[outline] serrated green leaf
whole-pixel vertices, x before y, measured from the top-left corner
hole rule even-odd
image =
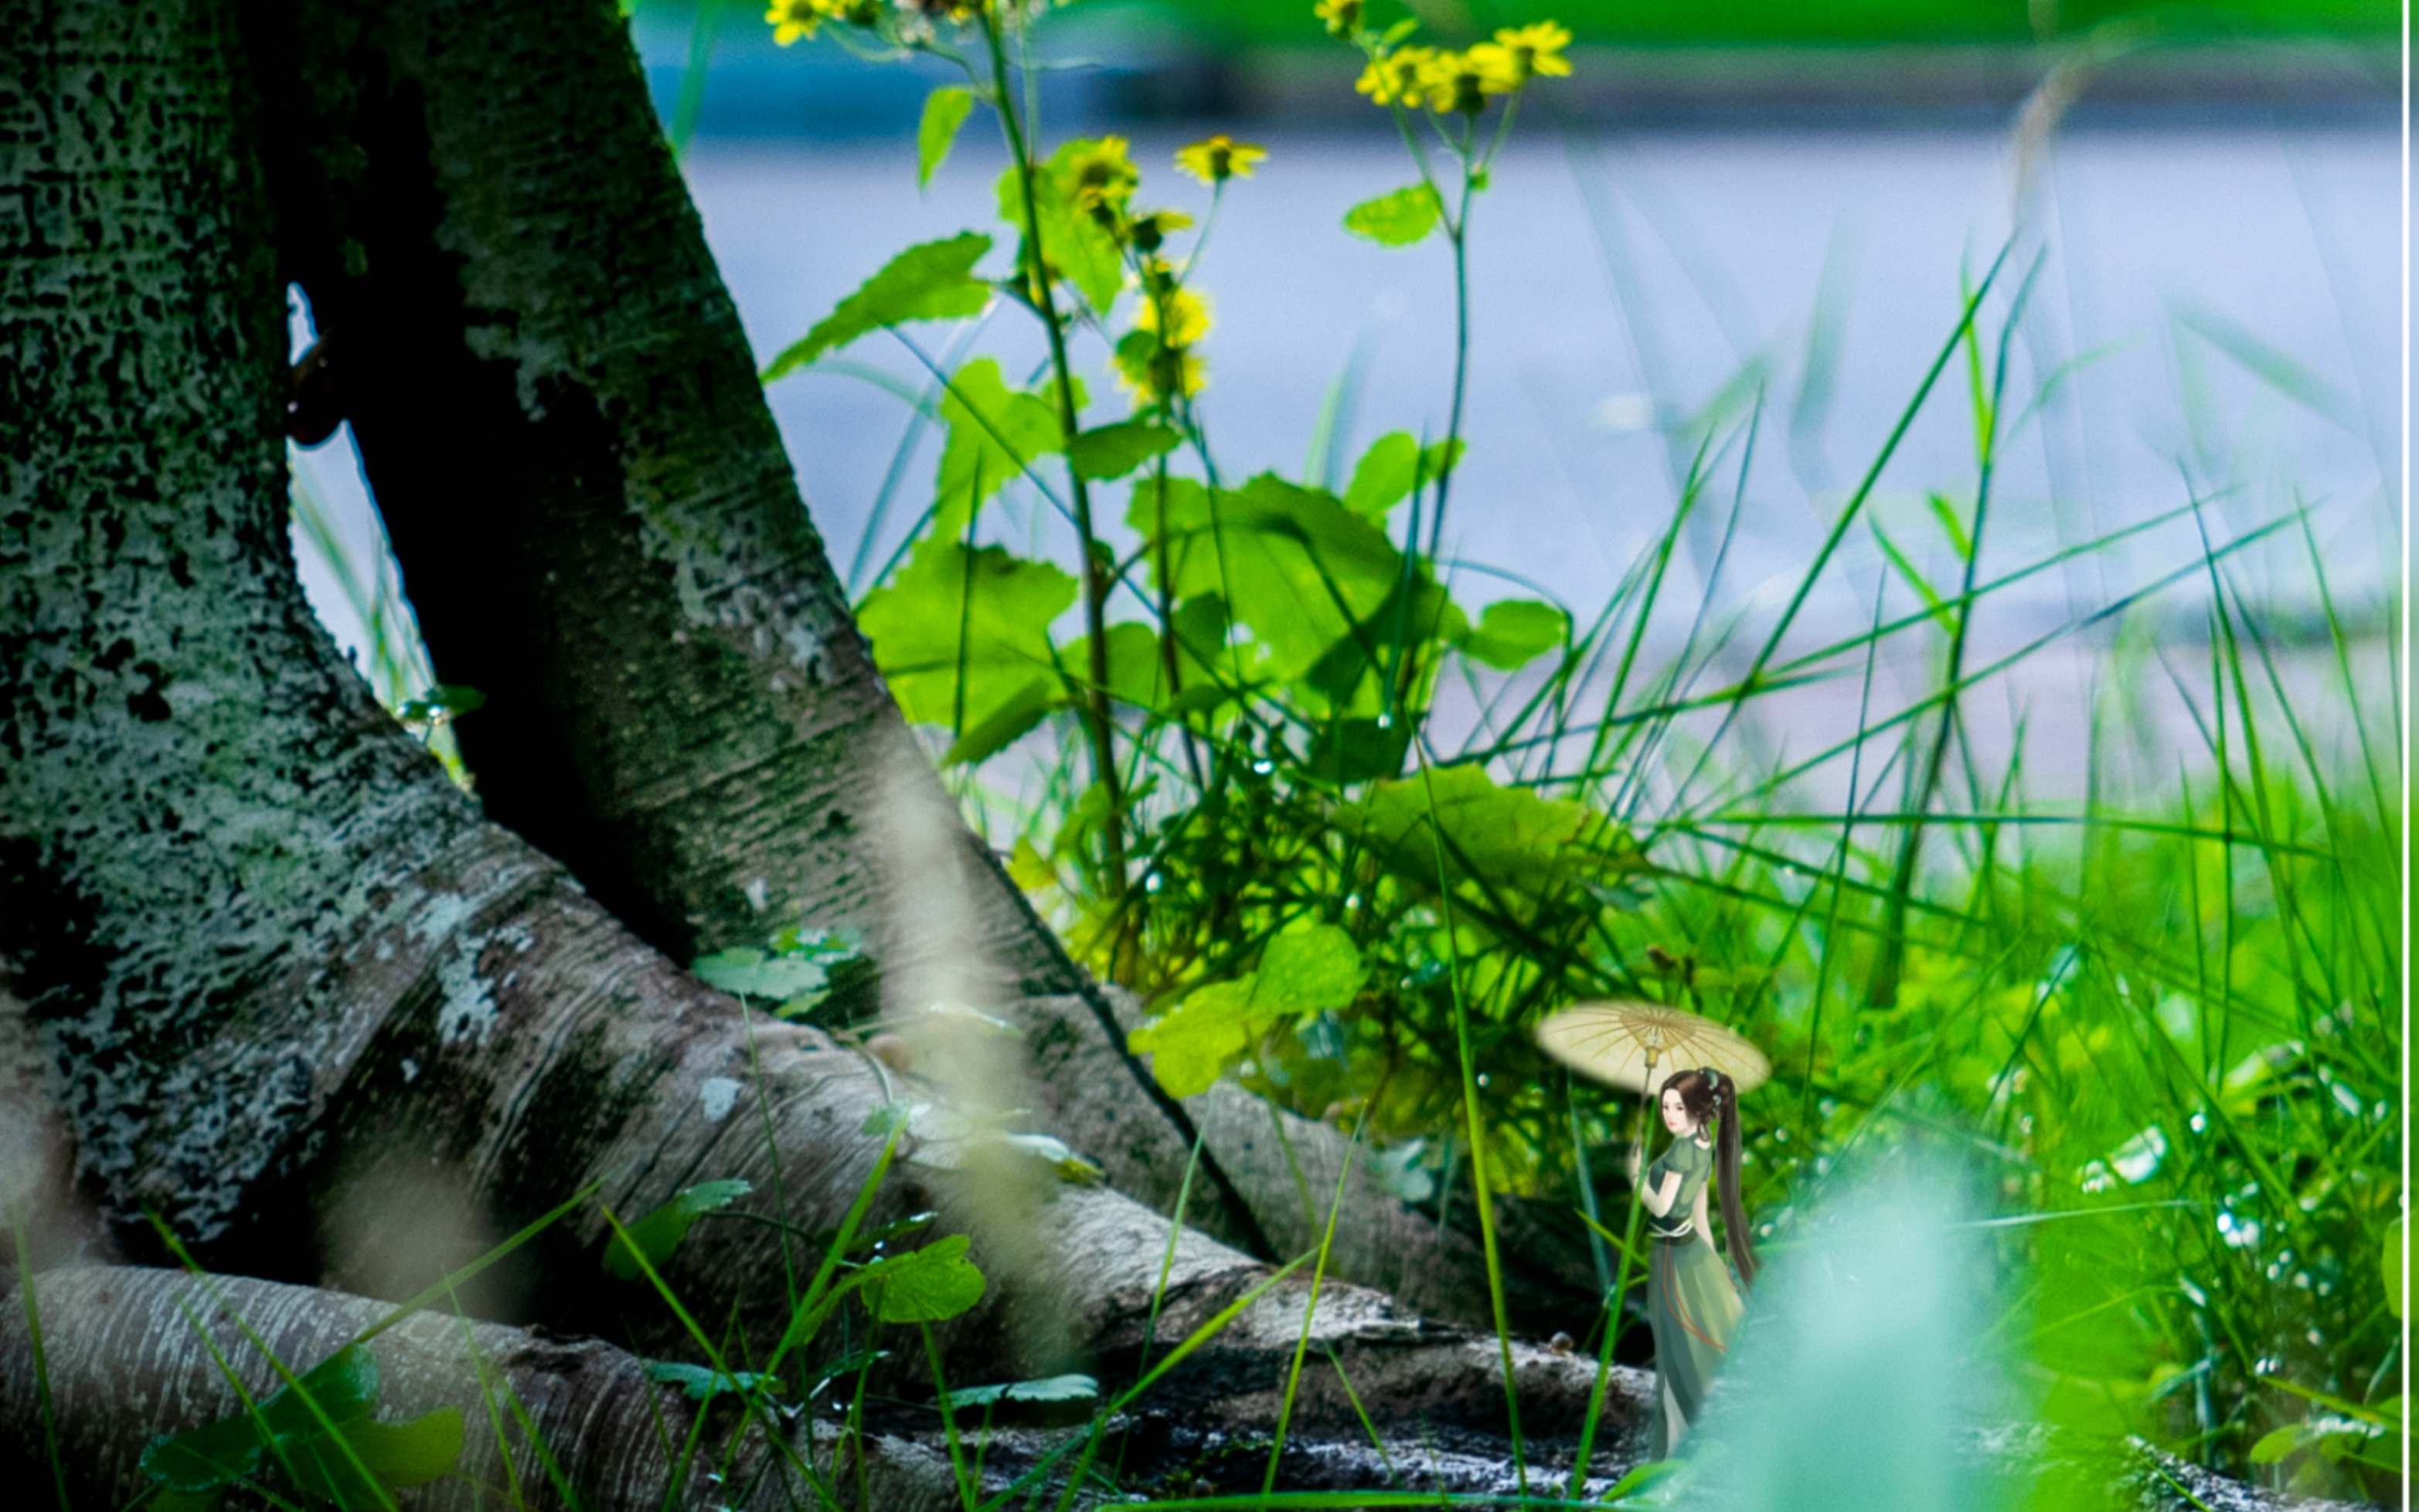
[[[968,231],[952,237],[910,247],[894,257],[798,341],[781,352],[762,376],[769,383],[810,362],[824,352],[840,348],[874,330],[907,322],[966,317],[980,313],[994,292],[990,284],[973,276],[972,268],[992,247],[990,237]]]
[[[766,955],[765,952],[746,948],[733,948],[697,959],[692,963],[691,971],[712,987],[735,996],[778,1001],[822,991],[828,984],[828,969],[822,961]]]
[[[1554,605],[1529,600],[1506,600],[1487,606],[1460,647],[1470,658],[1500,670],[1516,670],[1540,655],[1564,644],[1571,625],[1567,614]]]
[[[1037,166],[1034,176],[1034,206],[1048,269],[1072,285],[1096,313],[1106,314],[1123,285],[1125,270],[1118,245],[1082,203],[1079,182],[1085,162],[1104,151],[1110,139],[1076,139],[1062,145],[1048,160]],[[1022,189],[1013,163],[1001,174],[996,189],[1000,221],[1022,233],[1025,221]]]
[[[952,728],[970,749],[989,754],[1040,719],[1064,694],[1049,634],[1050,623],[1076,602],[1076,580],[1052,564],[1015,557],[999,546],[968,549],[951,539],[926,539],[891,584],[868,596],[857,620],[903,713],[911,722]]]
[[[952,375],[940,405],[948,432],[936,477],[932,537],[948,540],[963,538],[975,511],[987,499],[1024,475],[1034,460],[1063,449],[1065,439],[1055,404],[1040,395],[1007,387],[996,359],[984,357],[965,364]]]
[[[1126,621],[1107,626],[1107,689],[1113,700],[1157,711],[1169,704],[1168,678],[1159,637],[1140,622]],[[1088,636],[1071,644],[1060,653],[1061,665],[1071,683],[1071,700],[1089,689],[1092,674]]]
[[[1169,427],[1148,421],[1127,420],[1080,433],[1069,450],[1070,462],[1078,475],[1092,481],[1110,481],[1124,477],[1148,461],[1172,451],[1182,437]]]
[[[1441,208],[1435,191],[1425,183],[1410,185],[1364,202],[1348,210],[1342,224],[1351,234],[1388,247],[1410,246],[1426,237],[1440,223]]]
[[[728,1206],[753,1189],[745,1180],[720,1180],[694,1185],[626,1228],[627,1239],[618,1234],[607,1245],[604,1263],[608,1273],[623,1280],[637,1280],[644,1274],[639,1260],[643,1257],[648,1267],[661,1268],[701,1216]]]
[[[1323,696],[1354,687],[1362,671],[1384,658],[1397,636],[1415,642],[1437,634],[1458,635],[1461,617],[1424,570],[1406,574],[1401,555],[1379,527],[1322,490],[1304,489],[1265,473],[1232,490],[1216,494],[1191,479],[1148,480],[1136,485],[1128,523],[1148,539],[1165,526],[1164,550],[1144,553],[1153,578],[1180,601],[1215,594],[1267,653],[1266,673],[1283,681],[1299,681],[1329,659],[1317,685]]]
[[[1343,500],[1348,508],[1365,518],[1381,523],[1393,508],[1411,494],[1420,475],[1421,447],[1408,432],[1394,432],[1379,437],[1364,454],[1356,466]]]
[[[1129,1037],[1130,1049],[1151,1055],[1153,1075],[1169,1094],[1185,1098],[1208,1090],[1225,1069],[1285,1019],[1345,1006],[1352,1000],[1365,970],[1348,933],[1333,925],[1308,924],[1277,935],[1265,946],[1259,970],[1195,989],[1170,1012],[1138,1028]]]
[[[935,88],[927,98],[917,130],[918,172],[917,180],[919,191],[928,186],[932,176],[945,160],[975,101],[971,91],[960,85],[944,85]]]
[[[970,1242],[965,1235],[948,1235],[922,1248],[867,1266],[860,1283],[876,1316],[887,1323],[941,1322],[967,1311],[980,1300],[986,1288],[985,1276],[965,1256]]]

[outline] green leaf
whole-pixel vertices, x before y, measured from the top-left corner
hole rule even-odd
[[[910,247],[897,255],[800,339],[779,354],[762,376],[768,383],[874,330],[907,322],[964,317],[980,313],[994,293],[990,284],[973,276],[973,267],[992,247],[990,237],[968,231],[956,237]]]
[[[1086,1374],[1072,1373],[1041,1379],[961,1388],[948,1393],[948,1405],[955,1411],[1004,1402],[1059,1403],[1092,1399],[1100,1396],[1098,1380]]]
[[[1424,182],[1394,191],[1354,206],[1344,217],[1343,226],[1351,234],[1391,248],[1412,245],[1424,238],[1439,224],[1441,209],[1434,189]]]
[[[263,1431],[277,1439],[297,1439],[322,1433],[328,1424],[342,1425],[366,1417],[376,1405],[381,1377],[376,1358],[365,1346],[348,1345],[299,1377],[294,1384],[282,1388],[260,1403],[256,1423]]]
[[[1456,884],[1473,878],[1492,888],[1542,895],[1559,884],[1595,874],[1608,865],[1632,864],[1622,832],[1576,802],[1543,799],[1525,789],[1498,787],[1477,764],[1436,768],[1430,774],[1377,784],[1361,802],[1343,805],[1336,813],[1337,828],[1362,838],[1395,875],[1423,891],[1434,891],[1439,877],[1438,840],[1443,840],[1445,875]],[[1435,814],[1430,816],[1432,780]]]
[[[946,766],[966,765],[984,761],[1039,725],[1048,715],[1065,704],[1060,689],[1046,680],[1039,679],[1019,684],[1011,695],[994,708],[981,723],[961,733],[944,754],[942,764]]]
[[[970,1242],[965,1235],[948,1235],[919,1249],[870,1265],[861,1278],[873,1311],[881,1321],[895,1323],[937,1322],[958,1316],[978,1303],[985,1291],[985,1276],[965,1256]]]
[[[1140,622],[1124,621],[1106,627],[1107,689],[1114,700],[1147,710],[1163,710],[1169,702],[1168,678],[1159,637]],[[1090,685],[1089,636],[1073,643],[1061,653],[1062,667],[1072,685],[1071,698],[1081,695]]]
[[[974,105],[974,95],[963,86],[944,85],[934,89],[925,102],[917,131],[918,170],[917,176],[919,191],[925,188],[948,155],[957,134]]]
[[[995,545],[969,550],[951,539],[934,538],[922,542],[892,583],[870,595],[856,618],[903,712],[909,721],[953,729],[969,747],[987,755],[1039,720],[1062,696],[1063,687],[1049,634],[1050,623],[1076,602],[1076,579],[1049,563],[1018,558]]]
[[[1123,285],[1125,271],[1121,253],[1115,240],[1081,203],[1078,184],[1084,162],[1105,151],[1104,140],[1078,139],[1065,143],[1048,160],[1037,166],[1034,176],[1035,214],[1049,271],[1071,283],[1097,313],[1106,314]],[[1011,162],[996,183],[1000,221],[1022,233],[1026,221],[1017,167]]]
[[[1105,1175],[1102,1167],[1049,1135],[1025,1133],[998,1136],[1003,1143],[1046,1165],[1059,1181],[1071,1185],[1093,1186],[1101,1184]]]
[[[940,406],[948,432],[938,468],[932,536],[952,541],[962,536],[980,503],[1018,479],[1040,456],[1062,450],[1065,442],[1055,405],[1042,396],[1007,387],[996,360],[986,357],[965,364],[952,376]]]
[[[1175,430],[1153,422],[1128,420],[1080,433],[1069,450],[1070,460],[1077,474],[1092,481],[1109,481],[1124,477],[1148,461],[1172,451],[1182,439]]]
[[[2405,1316],[2404,1271],[2406,1260],[2405,1219],[2398,1215],[2386,1229],[2382,1249],[2381,1260],[2386,1299],[2393,1316],[2399,1320]]]
[[[1569,631],[1570,619],[1563,609],[1535,600],[1508,600],[1490,604],[1482,614],[1478,623],[1462,641],[1463,653],[1483,664],[1503,671],[1517,670],[1539,655],[1564,644]]]
[[[2293,1424],[2271,1431],[2255,1443],[2249,1451],[2249,1459],[2256,1464],[2274,1464],[2302,1447],[2303,1425]]]
[[[1423,448],[1420,453],[1418,485],[1423,486],[1441,481],[1460,461],[1468,450],[1468,441],[1457,438],[1448,441],[1439,441]]]
[[[1348,1006],[1365,973],[1357,949],[1345,930],[1316,923],[1288,930],[1268,941],[1258,970],[1195,989],[1170,1013],[1134,1030],[1129,1038],[1130,1049],[1152,1055],[1152,1074],[1172,1096],[1193,1096],[1210,1088],[1228,1063],[1241,1056],[1284,1019]]]
[[[458,1408],[445,1407],[402,1424],[388,1425],[366,1419],[344,1424],[336,1437],[322,1434],[284,1446],[283,1462],[298,1489],[308,1497],[327,1500],[357,1512],[393,1504],[384,1491],[429,1483],[453,1471],[465,1444],[464,1418]]]
[[[643,1362],[643,1372],[648,1380],[679,1386],[689,1398],[702,1403],[727,1394],[754,1395],[778,1387],[778,1380],[775,1376],[753,1372],[724,1372],[686,1363],[651,1360]]]
[[[1340,718],[1321,727],[1309,751],[1305,765],[1312,775],[1323,781],[1343,785],[1400,776],[1409,747],[1410,725],[1410,720],[1353,716]]]
[[[643,1274],[639,1261],[642,1256],[647,1265],[660,1270],[695,1223],[703,1215],[725,1207],[752,1191],[750,1184],[741,1179],[708,1182],[687,1188],[671,1200],[626,1227],[627,1240],[618,1233],[607,1246],[604,1267],[617,1278],[635,1281]]]
[[[823,961],[778,956],[768,957],[763,951],[742,947],[730,949],[694,960],[691,971],[712,987],[734,996],[783,1000],[824,990],[828,982],[828,969]]]
[[[1267,673],[1286,682],[1301,680],[1339,647],[1349,664],[1344,674],[1322,674],[1320,688],[1349,687],[1360,670],[1386,654],[1397,635],[1413,642],[1460,632],[1460,615],[1424,570],[1410,575],[1409,602],[1399,596],[1406,576],[1402,557],[1379,528],[1323,490],[1304,489],[1265,473],[1235,490],[1216,493],[1191,480],[1168,479],[1163,495],[1157,479],[1137,483],[1128,523],[1148,540],[1165,524],[1164,550],[1145,552],[1153,578],[1180,601],[1215,593],[1267,653]]]
[[[156,1438],[145,1448],[138,1464],[146,1476],[174,1491],[193,1493],[213,1492],[254,1473],[267,1446],[251,1415],[240,1414],[177,1434]]]
[[[1677,1458],[1641,1462],[1631,1469],[1610,1489],[1605,1498],[1606,1503],[1616,1503],[1626,1497],[1639,1494],[1681,1469],[1686,1461]]]
[[[1316,924],[1292,927],[1270,939],[1256,975],[1259,996],[1290,1015],[1345,1008],[1352,1001],[1366,972],[1358,950],[1347,931],[1331,924]]]
[[[1379,437],[1360,459],[1344,496],[1344,504],[1355,513],[1380,523],[1395,505],[1410,496],[1420,478],[1421,447],[1409,432],[1394,432]]]

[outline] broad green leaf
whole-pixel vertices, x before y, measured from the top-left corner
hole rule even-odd
[[[1035,212],[1048,271],[1072,284],[1095,312],[1105,314],[1123,285],[1125,272],[1120,249],[1082,203],[1080,181],[1086,164],[1099,161],[1121,143],[1111,139],[1074,139],[1063,145],[1049,160],[1036,168],[1034,188]],[[1025,223],[1023,192],[1014,163],[997,180],[997,202],[1002,221],[1023,234]]]
[[[943,755],[943,766],[959,766],[980,762],[998,753],[1039,725],[1049,714],[1067,704],[1061,688],[1048,680],[1037,679],[1020,684],[978,724],[962,732]]]
[[[1631,1469],[1612,1487],[1604,1499],[1607,1503],[1615,1503],[1626,1497],[1640,1494],[1682,1468],[1686,1461],[1677,1458],[1641,1462]]]
[[[1256,1003],[1252,976],[1248,973],[1239,980],[1210,984],[1189,994],[1172,1012],[1134,1030],[1128,1038],[1131,1050],[1150,1055],[1152,1073],[1164,1091],[1176,1097],[1194,1096],[1211,1088],[1228,1061],[1241,1055],[1278,1016]]]
[[[720,1180],[702,1184],[684,1190],[676,1198],[627,1227],[627,1240],[617,1234],[606,1248],[605,1266],[609,1273],[623,1280],[637,1280],[643,1273],[639,1258],[643,1257],[648,1266],[660,1269],[693,1226],[704,1214],[726,1207],[753,1189],[745,1180]]]
[[[2398,1320],[2405,1316],[2404,1271],[2406,1259],[2405,1219],[2398,1215],[2387,1228],[2382,1247],[2381,1260],[2386,1298],[2391,1313]]]
[[[1079,433],[1069,450],[1070,461],[1078,475],[1098,481],[1121,478],[1151,459],[1172,451],[1182,439],[1177,431],[1152,422],[1127,420]]]
[[[2302,1424],[2291,1424],[2271,1431],[2255,1443],[2249,1451],[2251,1463],[2266,1465],[2278,1462],[2301,1447],[2303,1428]]]
[[[650,1381],[675,1385],[693,1400],[704,1402],[728,1394],[752,1395],[778,1387],[778,1377],[753,1372],[718,1372],[709,1367],[686,1363],[651,1360],[643,1362],[643,1372]]]
[[[1266,946],[1256,975],[1259,997],[1295,1014],[1344,1008],[1351,1002],[1365,974],[1359,952],[1347,931],[1329,924],[1298,925],[1273,937]]]
[[[828,970],[824,961],[768,955],[763,951],[744,947],[730,949],[699,958],[692,965],[692,972],[711,986],[734,996],[783,1000],[824,990],[828,982]]]
[[[1487,606],[1462,643],[1463,653],[1485,664],[1504,671],[1517,670],[1539,655],[1563,645],[1569,630],[1569,618],[1562,609],[1535,600],[1506,600]]]
[[[1146,624],[1126,620],[1107,627],[1105,638],[1108,650],[1107,690],[1115,700],[1148,710],[1163,710],[1169,702],[1168,676],[1159,638]],[[1090,688],[1091,673],[1088,636],[1074,642],[1061,652],[1061,664],[1071,685],[1071,701]]]
[[[1106,1173],[1100,1165],[1051,1136],[1028,1133],[999,1136],[1002,1143],[1045,1164],[1058,1180],[1069,1184],[1089,1186],[1101,1184]]]
[[[383,1424],[366,1418],[343,1425],[337,1438],[322,1434],[284,1446],[283,1463],[297,1488],[308,1497],[327,1500],[354,1512],[364,1512],[393,1502],[380,1492],[435,1482],[455,1469],[465,1443],[464,1417],[457,1408],[444,1407],[401,1424]]]
[[[1361,203],[1347,212],[1343,223],[1348,232],[1387,247],[1410,246],[1425,237],[1439,223],[1441,209],[1435,191],[1425,183],[1420,182]]]
[[[954,540],[963,535],[975,509],[1022,475],[1036,459],[1062,449],[1065,440],[1055,405],[1043,396],[1007,387],[996,359],[984,358],[967,363],[953,374],[940,405],[948,434],[937,473],[933,537]]]
[[[963,86],[945,85],[934,88],[925,102],[917,131],[918,170],[917,178],[919,190],[924,189],[948,155],[957,134],[974,105],[973,93]]]
[[[1208,1090],[1229,1062],[1242,1055],[1281,1021],[1349,1004],[1365,972],[1350,936],[1333,925],[1309,924],[1277,935],[1264,949],[1259,970],[1194,990],[1170,1013],[1136,1029],[1128,1039],[1132,1051],[1151,1054],[1153,1075],[1172,1096],[1190,1096]]]
[[[376,1358],[365,1346],[348,1345],[300,1376],[294,1384],[282,1388],[260,1403],[257,1421],[261,1430],[278,1439],[301,1438],[322,1433],[329,1423],[341,1425],[366,1417],[377,1403],[381,1375]]]
[[[1524,789],[1498,787],[1477,764],[1464,764],[1376,785],[1364,800],[1337,810],[1337,828],[1363,838],[1399,878],[1432,891],[1439,876],[1439,839],[1443,843],[1445,874],[1456,883],[1472,878],[1490,887],[1538,893],[1626,858],[1614,849],[1619,834],[1582,805],[1566,801],[1543,799]],[[1430,782],[1435,812],[1431,821]]]
[[[895,1323],[937,1322],[958,1316],[978,1303],[985,1290],[985,1276],[965,1256],[970,1242],[965,1235],[948,1235],[919,1249],[868,1266],[862,1279],[871,1305],[881,1321]]]
[[[1404,576],[1402,557],[1376,525],[1347,509],[1334,496],[1262,474],[1236,490],[1216,493],[1189,479],[1146,480],[1135,488],[1128,523],[1148,539],[1165,522],[1164,549],[1144,552],[1151,574],[1179,601],[1216,594],[1268,654],[1267,673],[1286,682],[1302,679],[1341,643],[1354,670],[1384,653],[1397,634],[1413,640],[1444,629],[1458,634],[1458,614],[1424,571],[1413,578],[1408,606],[1396,596]],[[1321,678],[1322,688],[1337,686],[1337,678]]]
[[[1437,441],[1420,450],[1418,485],[1425,486],[1441,480],[1468,452],[1468,441],[1456,438],[1450,441]]]
[[[764,373],[763,381],[771,382],[809,362],[825,351],[840,348],[876,329],[907,322],[964,317],[980,313],[994,294],[993,286],[973,275],[973,267],[991,248],[991,237],[969,231],[953,237],[910,247],[892,259],[801,339],[780,353]]]
[[[193,1493],[212,1492],[254,1473],[266,1450],[266,1444],[251,1415],[245,1414],[210,1423],[184,1432],[157,1438],[147,1444],[139,1459],[140,1468],[148,1477],[175,1491]]]
[[[948,1393],[948,1403],[954,1410],[1003,1402],[1057,1403],[1091,1399],[1099,1396],[1099,1382],[1089,1375],[1075,1373],[1028,1381],[960,1388]]]
[[[1347,507],[1365,518],[1382,522],[1391,510],[1412,493],[1420,475],[1421,447],[1408,432],[1394,432],[1379,437],[1360,459],[1343,498]]]
[[[1310,748],[1306,764],[1311,774],[1323,781],[1343,785],[1400,776],[1408,751],[1410,727],[1410,720],[1346,715],[1321,726]]]
[[[876,660],[908,720],[952,729],[974,749],[996,749],[1036,722],[1062,696],[1063,687],[1049,634],[1049,624],[1076,602],[1077,581],[1052,564],[1015,557],[999,546],[968,549],[948,538],[923,541],[894,581],[868,597],[856,621],[873,644]],[[1014,728],[998,739],[994,722],[1004,719]]]

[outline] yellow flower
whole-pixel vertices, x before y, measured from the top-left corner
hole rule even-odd
[[[1217,184],[1230,177],[1252,177],[1254,166],[1267,158],[1266,150],[1256,145],[1236,142],[1223,132],[1183,147],[1176,155],[1176,167],[1206,184]]]
[[[803,38],[811,38],[825,18],[814,0],[776,0],[764,16],[764,21],[775,28],[775,39],[778,45],[787,47]]]
[[[1349,36],[1359,25],[1364,7],[1364,0],[1318,0],[1315,11],[1331,35],[1339,38]]]
[[[1135,328],[1160,336],[1163,345],[1178,348],[1190,347],[1205,338],[1213,324],[1206,298],[1191,289],[1178,288],[1152,298],[1147,293],[1137,311]],[[1162,334],[1160,316],[1164,306],[1168,328]]]
[[[1564,53],[1572,39],[1572,33],[1555,22],[1548,21],[1518,28],[1499,29],[1494,42],[1508,53],[1518,73],[1515,88],[1535,76],[1561,77],[1570,75],[1571,67]]]
[[[1078,204],[1098,213],[1104,208],[1122,209],[1139,184],[1139,174],[1129,154],[1127,140],[1117,136],[1104,136],[1088,145],[1070,160],[1072,194]]]
[[[1356,84],[1356,90],[1370,97],[1373,103],[1381,106],[1421,103],[1427,94],[1424,75],[1437,54],[1434,49],[1423,46],[1407,46],[1370,61]]]
[[[1474,115],[1485,109],[1492,75],[1472,54],[1447,51],[1435,53],[1424,62],[1418,80],[1429,108],[1440,113],[1457,112]]]

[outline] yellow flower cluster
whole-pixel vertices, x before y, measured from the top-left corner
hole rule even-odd
[[[1493,39],[1458,52],[1421,46],[1404,46],[1373,54],[1355,87],[1379,106],[1421,106],[1438,113],[1479,114],[1491,97],[1515,95],[1535,77],[1567,76],[1571,70],[1565,53],[1572,38],[1567,29],[1551,21],[1497,31]]]
[[[1223,132],[1180,148],[1176,155],[1176,167],[1203,183],[1214,185],[1232,177],[1252,177],[1254,167],[1268,157],[1266,150],[1256,145],[1236,142]]]
[[[904,12],[904,19],[891,18],[901,35],[930,38],[932,21],[963,23],[983,15],[991,0],[910,0],[901,6],[893,0],[775,0],[763,18],[774,28],[776,44],[786,47],[801,39],[812,38],[826,21],[868,29],[876,28],[889,11]]]

